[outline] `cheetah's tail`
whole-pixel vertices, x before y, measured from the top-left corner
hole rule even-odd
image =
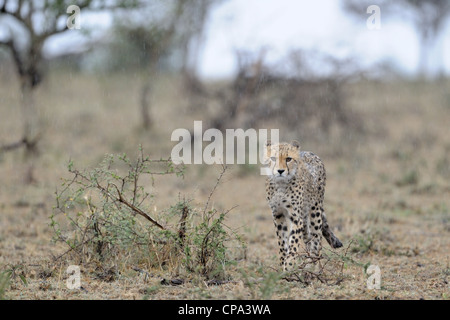
[[[343,246],[342,242],[337,238],[331,230],[328,224],[325,214],[323,212],[322,217],[322,234],[323,236],[332,248],[339,248]]]

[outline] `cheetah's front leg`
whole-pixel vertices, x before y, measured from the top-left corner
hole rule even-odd
[[[292,269],[298,256],[300,243],[302,239],[303,223],[296,213],[294,211],[290,202],[284,199],[279,203],[273,204],[272,211],[277,234],[280,253],[280,264],[284,271]]]

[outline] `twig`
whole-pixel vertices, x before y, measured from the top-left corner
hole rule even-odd
[[[26,149],[31,150],[35,149],[36,146],[40,138],[40,134],[38,134],[33,140],[29,140],[29,139],[25,137],[20,140],[19,141],[8,144],[1,146],[0,147],[0,153],[2,153],[15,150],[24,146]]]
[[[221,180],[227,169],[227,168],[226,164],[222,164],[222,170],[216,181],[216,183],[211,191],[209,195],[203,211],[203,216],[205,216],[207,208],[208,208],[209,204],[210,201],[213,195]]]
[[[139,208],[132,204],[127,201],[123,196],[116,184],[112,184],[110,185],[114,186],[117,192],[117,196],[115,196],[108,190],[104,187],[97,181],[96,182],[96,187],[104,194],[112,200],[123,204],[132,210],[136,213],[142,216],[159,228],[165,231],[165,227],[164,227],[145,212]],[[89,181],[89,179],[78,171],[79,170],[73,170],[72,172],[77,176],[79,176],[88,181]]]
[[[182,285],[186,283],[191,283],[192,281],[191,280],[187,281],[183,279],[177,279],[179,278],[171,279],[167,279],[163,278],[160,283],[162,284],[160,285],[168,285],[175,286]],[[227,280],[217,280],[213,279],[213,280],[206,281],[205,284],[208,286],[214,285],[215,286],[227,284],[235,284],[239,283],[239,281]]]
[[[186,231],[186,221],[189,213],[189,209],[185,202],[183,205],[181,218],[180,219],[180,227],[178,231],[178,234],[180,242],[180,246],[182,247],[184,246],[184,242]]]
[[[165,227],[164,227],[146,213],[139,208],[130,203],[125,199],[124,199],[117,186],[114,183],[113,185],[116,189],[118,193],[118,197],[115,197],[104,188],[97,183],[98,188],[100,189],[112,198],[112,199],[117,201],[125,205],[138,214],[142,216],[162,230],[165,230]]]
[[[144,278],[145,282],[150,276],[150,274],[146,271],[135,266],[132,266],[132,269],[137,272],[142,273],[145,275],[145,280]]]
[[[287,275],[282,278],[287,281],[297,281],[306,284],[311,283],[308,280],[316,279],[322,283],[329,285],[338,285],[344,280],[343,271],[345,261],[349,261],[354,262],[351,258],[347,257],[348,251],[353,241],[350,241],[345,250],[343,256],[333,251],[330,252],[337,257],[341,261],[338,261],[334,258],[321,255],[320,257],[313,256],[307,251],[303,254],[298,254],[297,256],[302,259],[302,263],[297,266],[295,271],[288,272]],[[325,267],[332,261],[337,262],[336,268],[341,272],[338,273],[332,272],[328,275]],[[320,265],[320,269],[318,272],[306,269],[307,265]]]
[[[58,256],[53,256],[54,261],[56,261],[60,259],[60,258],[64,256],[68,253],[75,250],[76,249],[81,246],[93,240],[95,238],[93,237],[90,238],[78,244],[74,247],[70,247],[70,249],[69,249]]]

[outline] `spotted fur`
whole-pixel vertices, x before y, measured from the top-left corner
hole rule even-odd
[[[273,145],[268,141],[266,148],[266,156],[269,163],[271,172],[266,183],[267,200],[272,212],[279,245],[281,266],[285,270],[293,265],[302,248],[305,248],[310,256],[320,256],[322,235],[333,249],[342,247],[342,243],[330,230],[323,207],[326,178],[325,168],[320,158],[311,152],[301,151],[298,141]]]

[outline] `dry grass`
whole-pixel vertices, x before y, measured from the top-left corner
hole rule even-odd
[[[53,73],[36,96],[45,135],[40,145],[42,154],[34,163],[37,182],[32,185],[23,185],[24,169],[21,151],[0,155],[0,271],[14,268],[15,274],[5,295],[13,299],[208,299],[449,299],[450,251],[450,131],[450,83],[388,83],[362,82],[349,85],[346,89],[349,96],[347,107],[363,116],[365,131],[363,135],[330,138],[317,141],[301,141],[304,149],[313,151],[320,155],[326,164],[328,176],[325,204],[330,224],[347,247],[352,240],[348,255],[355,263],[349,260],[343,264],[341,282],[331,285],[315,281],[308,285],[283,280],[277,270],[277,243],[269,209],[264,200],[264,177],[259,175],[259,169],[251,166],[232,166],[223,178],[211,201],[217,210],[226,210],[237,205],[227,216],[226,224],[239,231],[247,245],[245,252],[229,248],[240,259],[226,270],[231,281],[219,286],[208,286],[199,278],[179,286],[161,285],[161,279],[173,276],[172,270],[163,267],[152,270],[121,269],[118,280],[110,282],[97,278],[87,270],[82,270],[82,290],[68,290],[65,285],[67,261],[54,262],[52,256],[60,254],[64,248],[51,242],[52,233],[48,223],[55,201],[54,193],[62,178],[67,176],[66,165],[70,158],[80,167],[95,167],[106,153],[120,153],[135,154],[139,144],[154,158],[167,158],[173,145],[169,137],[175,128],[193,129],[193,119],[203,119],[201,110],[192,110],[174,78],[160,78],[154,91],[152,114],[155,120],[153,130],[146,132],[139,129],[139,109],[138,105],[139,77],[125,75],[104,77],[74,74]],[[202,166],[189,166],[184,180],[168,178],[156,182],[154,209],[164,208],[176,202],[180,193],[196,200],[193,205],[202,208],[221,168]],[[0,144],[15,141],[20,137],[21,129],[17,82],[0,78],[1,111]],[[368,290],[363,265],[376,264],[381,268],[381,290]],[[292,133],[283,131],[280,123],[272,123],[273,128],[280,127],[281,139],[291,139]]]

